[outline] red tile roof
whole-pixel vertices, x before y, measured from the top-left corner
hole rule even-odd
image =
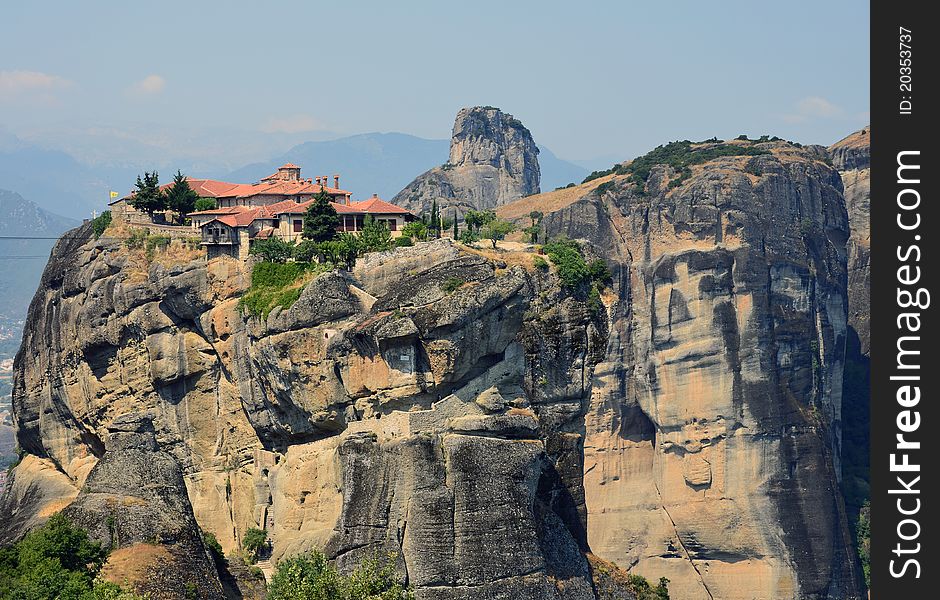
[[[188,183],[201,197],[222,198],[247,198],[260,195],[313,195],[323,190],[334,196],[347,196],[351,194],[349,191],[308,182],[307,180],[269,180],[251,184],[239,184],[207,179],[187,178]],[[121,200],[125,200],[133,197],[135,192],[131,193],[111,203],[111,205]],[[165,190],[173,185],[169,183],[160,186],[161,190]]]
[[[403,208],[380,199],[376,194],[372,197],[364,201],[355,202],[351,203],[351,206],[361,212],[366,212],[380,214],[401,214],[410,212]]]

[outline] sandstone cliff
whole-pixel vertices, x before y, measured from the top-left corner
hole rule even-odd
[[[668,577],[673,598],[859,598],[859,576],[839,487],[844,349],[847,329],[846,250],[849,228],[841,180],[824,150],[775,142],[690,145],[684,157],[710,156],[682,167],[637,160],[581,186],[520,200],[499,209],[509,219],[541,209],[548,234],[574,237],[612,266],[613,282],[599,311],[561,288],[554,272],[537,270],[526,252],[483,252],[440,240],[361,258],[352,273],[328,272],[309,282],[294,305],[263,318],[241,314],[237,299],[249,286],[247,265],[226,259],[140,268],[117,240],[93,240],[89,225],[57,244],[33,303],[15,368],[14,395],[18,444],[27,452],[0,503],[0,543],[11,540],[63,507],[104,542],[154,552],[166,582],[183,580],[209,568],[196,525],[214,534],[229,553],[250,526],[269,531],[275,560],[316,546],[346,569],[373,553],[395,552],[398,572],[423,599],[621,597],[610,563],[652,579]],[[211,598],[220,588],[209,574],[203,594]],[[153,569],[141,578],[140,589],[153,589]]]
[[[10,541],[61,508],[99,539],[119,549],[112,558],[144,551],[157,555],[144,576],[132,578],[138,590],[153,591],[155,577],[164,583],[154,597],[183,597],[178,582],[194,578],[205,583],[200,597],[215,597],[220,591],[195,524],[216,535],[226,553],[236,549],[249,526],[268,529],[275,558],[319,547],[345,569],[374,554],[396,553],[398,570],[423,599],[484,598],[595,598],[586,545],[581,432],[594,368],[606,344],[604,321],[593,318],[583,303],[563,294],[552,275],[519,266],[511,267],[443,240],[362,258],[353,273],[326,273],[311,281],[290,310],[275,309],[266,319],[244,316],[236,305],[247,284],[245,266],[228,258],[140,270],[117,240],[92,240],[88,225],[57,245],[31,309],[23,345],[16,362],[14,392],[18,442],[27,453],[2,500],[0,539]],[[105,569],[120,581],[120,564]]]
[[[473,107],[460,109],[455,120],[448,162],[419,176],[394,197],[393,202],[419,214],[430,210],[435,200],[449,217],[455,208],[460,215],[470,209],[479,210],[491,209],[525,196],[538,193],[540,175],[537,155],[539,151],[528,129],[512,116],[492,107]]]
[[[846,330],[845,246],[849,231],[840,178],[818,148],[802,149],[783,142],[733,142],[757,155],[719,157],[683,170],[655,164],[639,187],[629,164],[584,185],[522,200],[501,209],[503,217],[523,219],[534,207],[546,212],[543,224],[549,235],[589,239],[613,263],[617,298],[610,308],[610,333],[603,359],[595,369],[590,408],[585,419],[584,479],[588,543],[596,555],[651,577],[668,576],[674,598],[860,598],[858,571],[839,490],[842,372]],[[716,151],[716,144],[700,144],[697,151]]]

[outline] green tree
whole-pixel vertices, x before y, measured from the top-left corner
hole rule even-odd
[[[426,241],[428,237],[428,225],[421,221],[413,221],[406,224],[402,229],[402,235],[420,241]]]
[[[363,229],[360,234],[360,241],[362,249],[367,252],[382,251],[390,249],[392,244],[391,239],[391,233],[386,225],[375,220],[372,215],[366,215]]]
[[[580,247],[575,241],[564,238],[559,238],[544,246],[545,253],[556,267],[562,286],[570,290],[576,289],[584,282],[590,279],[591,274],[581,252]]]
[[[440,216],[438,206],[436,199],[432,201],[432,206],[428,223],[430,231],[434,232],[435,237],[440,237]]]
[[[202,211],[213,210],[217,208],[217,201],[213,198],[201,197],[196,200],[194,208],[196,212]]]
[[[593,281],[603,287],[605,287],[612,282],[612,274],[606,262],[602,259],[596,259],[589,263],[588,268],[589,275],[592,280]]]
[[[100,215],[92,220],[92,226],[95,238],[98,239],[103,233],[112,223],[112,215],[109,210],[104,212]]]
[[[135,209],[145,212],[152,216],[155,211],[161,210],[166,208],[166,198],[159,186],[159,178],[158,174],[155,170],[154,172],[144,172],[143,177],[138,176],[135,186],[136,188],[134,195],[129,202]]]
[[[249,528],[245,533],[242,542],[242,546],[247,555],[249,562],[254,563],[257,559],[261,551],[265,546],[267,542],[267,533],[265,529]]]
[[[294,250],[294,245],[281,239],[276,237],[266,239],[257,240],[252,243],[248,254],[257,255],[264,261],[269,262],[281,263],[285,262],[292,257]]]
[[[198,195],[190,186],[187,180],[179,169],[172,184],[166,191],[166,206],[177,213],[181,221],[184,216],[195,210],[196,204],[199,199]]]
[[[484,211],[468,210],[464,216],[464,220],[470,232],[479,232],[483,226],[491,220],[495,219],[495,215],[490,211]]]
[[[497,219],[493,219],[486,223],[481,234],[482,238],[490,240],[494,249],[496,249],[498,241],[503,239],[510,233],[515,230],[514,224],[507,221]]]
[[[337,251],[338,262],[344,265],[347,270],[352,269],[356,261],[362,250],[362,244],[360,238],[352,233],[344,232],[338,236],[336,242],[338,246]]]
[[[311,240],[304,240],[292,248],[292,255],[295,261],[302,262],[313,262],[319,255],[319,243]]]
[[[459,232],[457,214],[455,209],[453,219],[453,239],[458,241],[459,237]]]
[[[341,579],[338,573],[320,552],[314,551],[306,554],[301,554],[280,562],[270,584],[267,596],[268,600],[337,600],[342,598]]]
[[[19,598],[31,600],[120,600],[138,598],[113,584],[94,581],[107,557],[107,551],[99,544],[90,540],[85,531],[71,524],[67,518],[60,513],[50,517],[46,524],[28,534],[20,541],[11,547],[0,549],[0,598]]]
[[[334,239],[337,234],[336,229],[340,223],[340,219],[331,202],[333,198],[326,192],[322,190],[314,196],[314,201],[308,208],[304,216],[302,238],[316,242],[322,242]]]
[[[403,586],[396,575],[392,559],[382,562],[375,558],[367,559],[348,576],[344,577],[338,573],[321,552],[315,550],[308,553],[298,555],[280,562],[268,590],[268,600],[414,600],[414,592]]]

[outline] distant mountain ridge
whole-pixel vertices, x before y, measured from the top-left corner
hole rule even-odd
[[[35,203],[24,198],[18,193],[4,189],[0,189],[0,235],[15,235],[58,236],[63,232],[79,224],[78,220],[62,216],[41,208]]]
[[[52,239],[0,239],[0,317],[14,319],[23,315],[38,285],[44,265],[56,238],[66,231],[78,225],[79,221],[47,211],[13,191],[0,189],[0,236],[32,236]]]

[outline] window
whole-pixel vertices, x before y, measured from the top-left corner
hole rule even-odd
[[[298,233],[302,232],[303,228],[303,221],[298,219],[294,219],[296,220],[293,220],[293,232]]]

